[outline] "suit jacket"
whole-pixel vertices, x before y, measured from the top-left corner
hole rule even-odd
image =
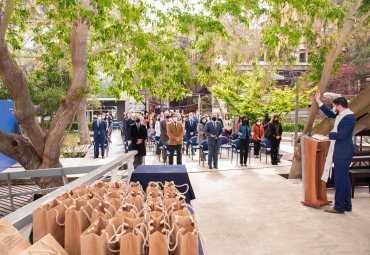
[[[130,126],[130,133],[132,148],[132,150],[138,150],[138,155],[141,156],[146,156],[146,150],[145,141],[148,137],[147,129],[145,125],[141,124],[140,123],[140,128],[138,128],[136,123],[135,123]],[[141,144],[136,144],[139,138],[143,140]]]
[[[279,122],[278,126],[275,126],[274,123],[270,122],[268,125],[268,133],[269,137],[268,138],[270,141],[275,140],[276,140],[276,136],[280,136],[280,140],[281,139],[282,133],[283,132],[281,123]]]
[[[162,120],[161,122],[160,120],[160,139],[161,139],[163,144],[167,144],[169,140],[169,138],[167,134],[167,122],[166,120]]]
[[[186,136],[187,140],[190,140],[191,137],[196,135],[197,129],[197,125],[196,121],[192,120],[193,121],[188,120],[186,121],[185,122],[185,126]],[[190,135],[191,131],[193,134],[194,135]]]
[[[352,140],[352,136],[355,124],[355,118],[353,114],[345,116],[339,123],[337,132],[330,132],[328,137],[332,140],[336,140],[333,157],[334,160],[339,159],[352,159],[354,152],[353,144]],[[326,115],[330,118],[336,118],[337,114],[333,113],[327,106],[323,105],[320,108],[324,113]]]
[[[94,138],[98,137],[99,135],[104,138],[106,133],[105,133],[107,129],[107,125],[106,121],[102,120],[101,119],[99,126],[98,124],[98,120],[94,120],[92,126],[92,127],[94,134]]]
[[[169,145],[173,145],[182,144],[183,140],[183,126],[181,122],[179,121],[176,122],[176,128],[174,122],[171,122],[167,124],[167,134],[169,138],[169,142],[168,143]],[[180,137],[180,139],[177,143],[176,138],[176,137]]]
[[[215,126],[213,125],[213,121],[210,121],[206,123],[204,130],[204,132],[208,139],[208,145],[213,145],[217,144],[219,139],[218,138],[222,133],[222,127],[220,122],[219,121],[215,121]],[[216,137],[211,137],[211,134],[216,135]]]

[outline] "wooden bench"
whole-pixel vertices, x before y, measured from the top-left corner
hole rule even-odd
[[[357,178],[369,178],[369,194],[370,192],[370,155],[362,155],[360,156],[354,156],[352,160],[352,163],[350,167],[349,172],[351,182],[352,190],[352,198],[354,198],[354,194],[356,183]]]

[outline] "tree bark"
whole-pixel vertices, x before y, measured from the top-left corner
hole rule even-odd
[[[355,19],[353,18],[356,13],[361,5],[362,0],[358,0],[348,9],[350,10],[347,14],[342,29],[338,32],[338,36],[336,42],[326,58],[323,69],[322,74],[320,81],[318,85],[319,91],[323,94],[329,82],[334,65],[342,50],[344,44],[350,34],[354,24],[355,24]],[[303,131],[304,134],[312,132],[312,127],[319,109],[315,99],[312,99],[312,101],[308,116],[308,118]],[[302,177],[301,156],[294,154],[292,166],[288,177],[294,179]],[[295,141],[295,147],[300,146],[300,142]],[[301,149],[295,148],[295,152]]]
[[[7,133],[3,131],[0,131],[0,152],[9,157],[15,159],[19,163],[26,169],[36,169],[40,167],[41,163],[41,159],[38,155],[33,146],[28,139],[18,135]]]
[[[80,141],[80,145],[88,145],[91,143],[89,130],[88,128],[86,114],[86,110],[87,108],[86,103],[86,98],[84,98],[81,103],[78,111],[79,127],[79,133]]]
[[[81,16],[75,23],[73,27],[71,44],[72,48],[72,83],[66,97],[62,101],[61,105],[52,122],[48,133],[46,137],[45,148],[43,159],[42,167],[59,167],[60,165],[59,160],[61,144],[65,131],[68,125],[73,119],[80,104],[84,96],[87,92],[87,51],[86,46],[88,37],[89,25],[86,19]]]
[[[12,95],[14,102],[14,115],[29,138],[29,139],[39,156],[42,157],[44,149],[44,144],[45,134],[35,119],[35,110],[31,99],[27,81],[23,72],[9,52],[5,39],[6,31],[11,17],[14,10],[14,0],[6,1],[6,5],[5,12],[0,17],[0,75],[5,85],[9,90]]]

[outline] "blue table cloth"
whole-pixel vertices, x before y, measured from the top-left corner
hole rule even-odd
[[[135,182],[139,182],[142,186],[145,191],[150,181],[154,181],[163,183],[166,181],[173,181],[177,185],[181,185],[185,184],[189,185],[189,190],[185,195],[187,204],[188,202],[189,204],[191,200],[195,199],[195,195],[187,172],[185,165],[139,165],[133,172],[131,176],[131,180],[129,181]],[[178,190],[183,193],[186,191],[186,187],[179,187]]]

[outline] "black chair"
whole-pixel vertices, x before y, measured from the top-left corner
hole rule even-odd
[[[160,157],[163,152],[163,143],[161,139],[157,140],[159,141],[156,140],[155,143],[156,150],[155,150],[156,152],[159,151],[159,154],[157,155],[160,162]]]
[[[261,160],[261,156],[263,152],[266,156],[266,164],[267,162],[267,155],[270,154],[271,154],[271,145],[269,140],[265,138],[261,141],[260,156],[259,154],[260,158],[260,162]]]
[[[230,143],[238,138],[239,137],[235,134],[237,133],[232,133],[229,137],[230,141],[231,139]]]
[[[200,145],[197,143],[198,137],[199,136],[194,136],[189,140],[190,142],[191,158],[193,161],[193,157],[197,149],[198,150],[200,149]]]
[[[227,149],[228,153],[228,157],[229,156],[229,152],[232,147],[229,143],[229,141],[227,137],[226,136],[222,136],[219,138],[220,148],[220,158],[221,160],[222,153],[222,149]]]
[[[235,152],[236,154],[236,162],[237,160],[236,165],[238,165],[238,160],[240,152],[240,143],[239,139],[235,139],[234,141],[233,139],[231,146],[232,144],[232,148],[231,163],[232,163],[234,155]]]
[[[198,146],[200,146],[199,153],[199,164],[200,166],[200,161],[203,161],[203,166],[204,168],[204,163],[206,160],[206,158],[209,152],[208,149],[208,142],[209,141],[205,140]]]

